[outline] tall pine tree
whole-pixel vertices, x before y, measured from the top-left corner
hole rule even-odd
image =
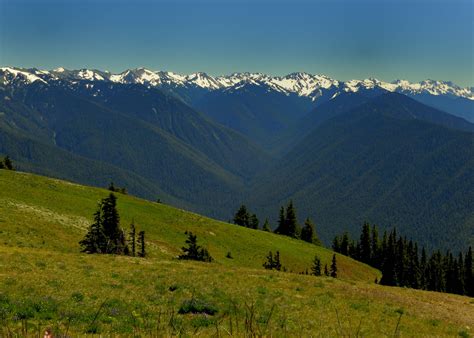
[[[333,254],[332,261],[330,269],[331,270],[330,273],[331,277],[336,278],[337,278],[337,274],[338,270],[337,267],[336,254]]]
[[[321,262],[318,256],[316,254],[313,261],[313,264],[311,268],[312,274],[312,275],[317,276],[321,276]]]

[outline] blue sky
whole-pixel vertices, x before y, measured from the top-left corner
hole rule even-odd
[[[473,0],[342,0],[314,1],[226,0],[124,1],[102,0],[0,0],[0,64],[51,69],[60,66],[68,68],[95,68],[117,72],[129,68],[142,66],[157,70],[169,70],[182,73],[202,71],[215,75],[244,71],[259,72],[281,75],[296,71],[325,74],[340,80],[374,77],[384,80],[407,79],[415,82],[427,78],[453,81],[463,86],[474,86],[474,53]]]

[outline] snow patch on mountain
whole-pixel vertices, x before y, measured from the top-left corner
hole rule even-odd
[[[362,89],[366,90],[379,89],[413,95],[425,94],[434,95],[445,95],[453,97],[459,97],[474,100],[474,88],[462,88],[451,82],[445,81],[426,80],[416,83],[411,83],[406,80],[398,80],[391,82],[386,82],[372,78],[360,80],[339,81],[324,75],[315,75],[302,72],[292,73],[285,76],[271,76],[266,74],[246,72],[214,77],[202,72],[185,75],[167,71],[155,71],[144,68],[130,69],[118,74],[87,69],[75,70],[69,70],[59,67],[49,72],[35,69],[26,69],[10,67],[0,68],[0,76],[3,76],[4,83],[8,83],[17,79],[27,83],[38,81],[47,82],[53,80],[60,80],[75,81],[79,80],[96,81],[109,81],[114,83],[133,84],[141,84],[154,87],[166,86],[177,87],[195,87],[205,89],[210,91],[223,89],[234,90],[240,89],[247,85],[264,86],[287,95],[294,94],[316,100],[326,91],[330,91],[331,96],[341,92],[357,92]]]
[[[11,83],[16,80],[19,80],[30,84],[36,81],[40,81],[46,83],[48,83],[47,82],[35,74],[35,71],[30,71],[24,70],[17,68],[6,67],[2,67],[1,69],[0,67],[0,76],[1,74],[5,82],[6,83]]]

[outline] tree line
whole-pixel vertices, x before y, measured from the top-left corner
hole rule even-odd
[[[417,243],[399,235],[395,228],[387,234],[386,230],[380,238],[377,226],[364,223],[361,230],[359,241],[351,240],[347,232],[334,238],[332,245],[334,251],[361,261],[382,271],[382,277],[379,283],[385,285],[406,287],[434,291],[452,293],[474,297],[474,280],[472,248],[470,246],[466,253],[460,252],[456,255],[449,251],[443,253],[439,250],[435,251],[428,255],[424,247],[420,251]]]
[[[317,235],[314,224],[310,218],[306,219],[302,228],[299,224],[297,219],[296,210],[292,201],[290,200],[286,207],[282,206],[280,207],[278,221],[278,225],[275,230],[274,233],[287,236],[318,245],[321,245],[321,241]],[[235,214],[233,220],[234,224],[254,229],[259,229],[259,220],[256,214],[249,212],[245,205],[241,205]],[[265,219],[262,229],[263,231],[272,232],[268,219]]]

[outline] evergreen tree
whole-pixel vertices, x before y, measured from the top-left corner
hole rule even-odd
[[[104,233],[108,239],[107,248],[107,253],[118,254],[122,254],[125,248],[124,238],[121,236],[122,232],[119,225],[120,219],[117,208],[117,197],[112,193],[110,193],[109,196],[102,201],[102,222]]]
[[[360,259],[358,258],[359,252],[359,247],[358,243],[356,244],[352,239],[349,243],[348,252],[348,256],[355,259]]]
[[[5,166],[2,160],[0,158],[0,169],[5,169]]]
[[[275,229],[275,233],[280,234],[286,235],[287,231],[286,226],[286,219],[285,210],[283,206],[280,207],[278,222],[278,225],[276,231]]]
[[[428,274],[427,265],[427,257],[425,248],[423,246],[422,250],[420,262],[420,281],[419,285],[420,289],[426,290],[427,288],[427,272]]]
[[[266,262],[262,265],[265,269],[274,270],[272,269],[279,271],[283,268],[282,267],[280,260],[280,255],[279,251],[276,251],[276,253],[274,257],[271,251],[270,251],[266,258],[267,258]]]
[[[263,266],[265,269],[272,270],[274,265],[273,255],[271,251],[270,251],[266,258],[267,258],[266,262],[264,262]]]
[[[371,262],[370,264],[375,267],[380,268],[380,257],[379,259],[380,253],[380,243],[377,226],[373,224],[372,228],[371,241]]]
[[[396,259],[395,260],[395,267],[397,279],[397,285],[402,286],[407,286],[407,282],[406,278],[407,276],[406,272],[407,258],[405,240],[401,236],[396,243],[395,254]]]
[[[316,254],[313,261],[313,266],[311,267],[312,275],[317,276],[321,276],[321,262],[318,256]]]
[[[4,158],[4,162],[3,163],[6,169],[10,170],[14,170],[12,161],[11,160],[9,156],[8,155]]]
[[[305,222],[305,224],[301,231],[301,238],[302,240],[310,243],[314,243],[316,240],[314,234],[314,225],[310,219],[308,217]]]
[[[324,269],[324,274],[325,276],[329,276],[329,273],[328,268],[326,263]]]
[[[259,227],[259,221],[256,214],[252,214],[249,219],[249,227],[253,229],[258,229]]]
[[[280,271],[282,269],[282,265],[280,259],[280,255],[279,251],[276,251],[276,253],[274,259],[274,269],[278,271]]]
[[[333,254],[331,266],[331,269],[330,273],[331,277],[336,278],[337,278],[337,267],[336,256],[337,255]]]
[[[241,205],[237,212],[236,213],[233,220],[234,222],[234,224],[246,227],[249,227],[250,223],[250,216],[245,205]]]
[[[464,277],[464,265],[463,256],[462,252],[459,252],[458,258],[455,262],[456,264],[454,268],[455,268],[454,275],[455,273],[455,279],[454,292],[458,294],[463,295],[465,294]]]
[[[184,254],[179,256],[180,259],[186,259],[195,260],[199,257],[199,253],[200,247],[197,243],[197,236],[195,235],[191,232],[185,232],[185,234],[189,236],[188,237],[185,242],[187,245],[187,247],[182,247],[182,250]]]
[[[349,236],[347,232],[344,232],[340,244],[340,250],[339,252],[344,255],[349,256]]]
[[[370,264],[372,255],[371,254],[371,237],[370,226],[368,223],[364,223],[362,230],[362,232],[360,238],[360,244],[359,253],[360,261],[361,261],[367,264]]]
[[[268,219],[265,219],[265,222],[264,222],[262,230],[267,232],[271,232],[270,224],[269,223]]]
[[[473,262],[473,258],[472,249],[470,246],[464,260],[464,283],[466,294],[471,297],[474,297],[474,279]]]
[[[286,217],[285,221],[286,231],[285,235],[295,238],[299,238],[299,230],[297,222],[296,211],[294,207],[293,202],[290,200],[286,210]]]
[[[97,211],[94,214],[94,222],[90,227],[88,232],[85,237],[80,243],[83,252],[94,253],[101,253],[116,254],[120,255],[125,254],[129,254],[129,249],[127,245],[125,232],[120,228],[119,221],[120,219],[116,205],[116,197],[111,193],[108,197],[104,198],[98,205]]]
[[[99,204],[97,210],[94,214],[94,222],[90,226],[88,231],[84,239],[79,242],[81,247],[81,251],[89,254],[106,253],[107,239],[103,231],[102,223],[101,204]]]
[[[445,278],[443,266],[444,264],[442,256],[439,250],[432,254],[429,260],[428,267],[428,290],[432,291],[445,292]]]
[[[131,254],[132,256],[136,256],[136,229],[133,221],[131,222],[129,235],[131,246]]]
[[[395,228],[389,235],[385,231],[381,242],[375,225],[370,234],[370,250],[371,254],[369,264],[380,269],[383,273],[379,284],[392,285],[443,292],[472,295],[474,286],[473,274],[472,251],[471,247],[465,255],[461,252],[456,256],[448,250],[444,255],[439,250],[435,252],[428,258],[424,247],[421,251],[421,259],[418,250],[418,244],[404,237],[398,236]],[[350,241],[347,236],[336,236],[333,242],[333,249],[339,253],[343,252],[349,241],[349,247],[348,252],[349,256],[359,260],[367,259],[368,246],[367,235],[369,228],[365,223],[361,231],[360,242]]]
[[[395,238],[396,234],[395,229],[388,237],[386,249],[383,260],[382,267],[382,277],[379,284],[385,285],[394,286],[398,285],[397,279],[397,275],[395,270],[396,268],[396,240]]]
[[[144,257],[146,256],[145,239],[145,233],[144,231],[140,231],[138,234],[138,244],[140,251],[139,250],[139,255],[140,257]]]
[[[341,251],[340,239],[339,236],[336,235],[333,240],[332,243],[332,250],[336,252],[340,253]]]
[[[188,246],[186,247],[182,247],[183,254],[177,258],[187,260],[192,260],[208,262],[212,262],[213,259],[206,248],[200,247],[197,243],[197,236],[190,232],[186,232],[184,233],[189,236],[185,242]]]

